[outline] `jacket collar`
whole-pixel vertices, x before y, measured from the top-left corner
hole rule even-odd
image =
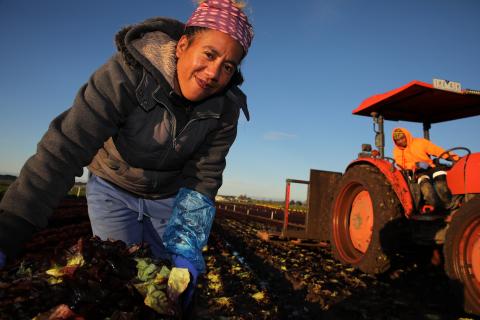
[[[247,120],[250,119],[246,101],[246,95],[237,87],[233,87],[223,94],[213,96],[194,105],[193,114],[194,117],[220,117],[227,105],[232,104],[243,111]],[[152,95],[155,100],[168,108],[172,108],[175,103],[181,104],[185,102],[183,98],[179,96],[172,90],[167,94],[159,87],[157,87]]]
[[[207,99],[199,103],[194,105],[192,116],[195,117],[211,116],[212,117],[220,117],[224,108],[226,101],[226,96],[215,96]],[[159,85],[153,93],[153,98],[158,102],[164,105],[168,108],[173,108],[174,104],[187,106],[190,102],[187,101],[174,92],[172,88],[167,94]]]

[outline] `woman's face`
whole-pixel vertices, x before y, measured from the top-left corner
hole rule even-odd
[[[222,32],[214,30],[206,30],[198,33],[189,40],[186,36],[182,36],[177,45],[176,52],[177,60],[177,73],[178,81],[182,95],[187,99],[191,101],[199,101],[219,92],[225,88],[236,71],[237,67],[241,61],[243,54],[243,49],[239,42]]]

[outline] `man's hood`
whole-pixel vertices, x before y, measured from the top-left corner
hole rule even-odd
[[[405,135],[406,139],[406,146],[412,145],[411,144],[413,137],[411,133],[406,129],[405,128],[397,127],[392,130],[392,139],[394,143],[395,146],[400,149],[404,149],[405,147],[398,146],[393,138],[393,133],[396,131],[400,131]]]

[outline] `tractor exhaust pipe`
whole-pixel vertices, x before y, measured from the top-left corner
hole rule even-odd
[[[431,128],[431,124],[428,122],[424,122],[423,124],[423,128],[424,138],[428,140],[430,140],[430,136],[429,131]]]
[[[375,145],[378,149],[380,157],[382,160],[384,157],[385,140],[384,127],[384,118],[376,112],[372,112],[371,115],[373,119],[374,123],[373,124],[373,129],[375,133]]]

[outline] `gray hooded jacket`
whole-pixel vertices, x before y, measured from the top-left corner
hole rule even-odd
[[[247,118],[246,97],[237,87],[232,87],[195,105],[192,112],[183,128],[178,129],[175,114],[183,111],[185,101],[174,93],[172,87],[175,71],[175,46],[185,26],[178,21],[162,18],[148,20],[141,24],[128,27],[119,32],[116,37],[118,51],[106,64],[99,68],[79,91],[72,107],[54,119],[38,145],[37,152],[25,164],[17,180],[10,186],[0,205],[0,248],[8,254],[30,236],[20,234],[20,225],[31,225],[37,228],[44,228],[52,212],[74,183],[74,177],[82,175],[82,168],[86,166],[95,174],[134,194],[148,198],[161,198],[175,195],[180,187],[188,187],[213,199],[221,185],[226,155],[236,136],[239,109],[243,109]]]

